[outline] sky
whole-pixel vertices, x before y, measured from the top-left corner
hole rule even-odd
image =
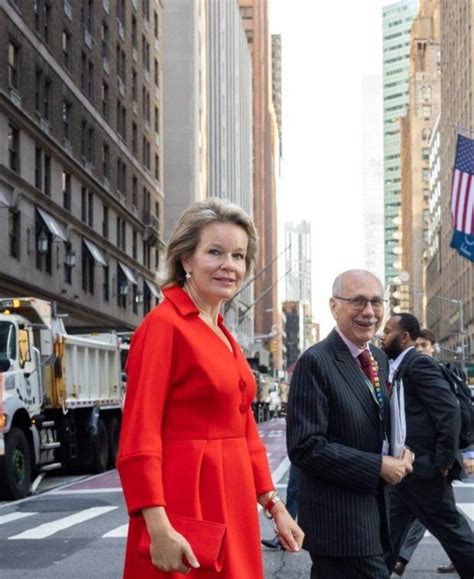
[[[282,111],[283,157],[278,194],[278,209],[280,221],[309,219],[312,227],[313,317],[321,326],[321,337],[325,336],[333,326],[328,304],[332,283],[337,274],[347,269],[363,266],[362,197],[362,124],[361,91],[363,75],[382,74],[382,7],[394,2],[389,0],[339,0],[335,2],[308,0],[269,0],[271,32],[282,34]]]

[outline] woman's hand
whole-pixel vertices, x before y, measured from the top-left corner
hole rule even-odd
[[[169,572],[175,571],[186,574],[193,568],[197,568],[200,566],[198,561],[194,554],[191,546],[184,536],[174,530],[169,520],[163,507],[154,507],[142,510],[150,538],[150,556],[153,565],[162,571]]]
[[[283,503],[279,502],[272,510],[272,514],[277,528],[280,541],[285,550],[292,552],[299,552],[301,549],[304,537],[304,533],[294,519],[289,514]]]

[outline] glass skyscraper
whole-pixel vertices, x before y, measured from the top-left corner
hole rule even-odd
[[[409,96],[410,38],[411,27],[419,9],[419,0],[401,0],[383,8],[383,86],[384,120],[384,206],[385,260],[385,281],[388,285],[398,274],[400,270],[401,236],[400,218],[401,200],[400,125],[399,119],[406,114]]]

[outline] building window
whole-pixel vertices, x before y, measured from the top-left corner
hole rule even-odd
[[[91,100],[93,99],[94,77],[94,69],[93,62],[87,56],[85,52],[81,52],[81,88],[85,95]]]
[[[53,240],[51,232],[47,229],[38,214],[36,216],[35,239],[36,261],[36,268],[40,271],[44,271],[51,275],[52,271],[52,252]],[[39,242],[41,238],[47,240],[46,247],[46,251],[40,251],[40,246]]]
[[[128,281],[119,264],[117,264],[117,305],[125,310],[127,306]]]
[[[157,12],[155,10],[154,15],[154,35],[156,39],[159,39],[159,17]]]
[[[41,37],[46,44],[50,44],[51,26],[51,7],[50,3],[44,0],[34,0],[33,3],[34,16],[35,30],[37,34]]]
[[[145,35],[143,35],[142,38],[142,62],[144,69],[148,72],[150,72],[150,48],[149,44],[146,39]]]
[[[9,87],[16,90],[19,90],[20,60],[20,50],[18,46],[10,40],[8,47],[8,71]]]
[[[108,302],[109,302],[109,297],[110,292],[109,285],[109,266],[107,266],[109,265],[103,266],[103,301]]]
[[[108,208],[104,203],[103,205],[103,209],[102,230],[102,234],[104,238],[108,239],[109,235],[109,212]]]
[[[160,69],[159,62],[156,58],[154,61],[154,79],[155,85],[158,89],[160,86]]]
[[[102,58],[108,60],[109,56],[109,41],[110,43],[109,28],[106,21],[102,22],[101,35],[101,52]]]
[[[9,210],[9,250],[10,256],[16,259],[20,260],[20,212],[10,209]]]
[[[89,226],[93,228],[94,220],[93,218],[94,214],[94,207],[93,194],[90,190],[88,193],[88,209],[87,222]]]
[[[110,152],[109,145],[105,143],[103,144],[102,159],[102,174],[103,178],[109,180],[110,178]]]
[[[149,141],[144,137],[143,140],[143,158],[142,162],[146,169],[150,170],[151,166],[150,156],[150,152],[151,150]]]
[[[72,106],[70,102],[64,99],[63,104],[63,135],[65,141],[70,142],[71,138],[71,116]]]
[[[137,21],[134,15],[133,17],[132,15],[131,37],[132,44],[132,48],[137,49]]]
[[[137,74],[135,70],[132,70],[132,84],[131,88],[132,96],[132,101],[136,103],[137,101]]]
[[[125,85],[126,77],[126,58],[125,51],[122,49],[120,44],[117,44],[116,57],[116,70],[117,76]]]
[[[119,194],[126,195],[126,164],[121,159],[117,159],[117,190]]]
[[[82,222],[87,223],[87,217],[88,213],[87,208],[87,190],[84,186],[81,189],[81,218]]]
[[[39,146],[35,146],[35,178],[34,182],[37,189],[42,190],[43,161],[42,154],[42,150]]]
[[[151,307],[151,292],[148,286],[144,280],[143,291],[143,301],[144,315],[145,315],[150,311]]]
[[[149,21],[150,19],[150,9],[149,0],[142,0],[143,16],[144,20]]]
[[[71,175],[67,172],[63,170],[62,177],[63,199],[63,207],[69,211],[71,211]]]
[[[82,247],[82,290],[88,293],[94,294],[94,275],[95,261],[89,250],[83,242]]]
[[[93,19],[93,0],[83,0],[82,19],[82,23],[84,28],[88,33],[92,35]]]
[[[71,36],[68,30],[64,29],[62,35],[62,41],[63,61],[64,67],[70,71],[71,65]]]
[[[88,125],[87,121],[84,118],[81,123],[81,155],[84,160],[92,164],[93,164],[94,160],[95,136],[93,127]]]
[[[117,14],[117,18],[121,25],[122,25],[123,29],[125,29],[126,18],[125,1],[126,0],[117,0],[116,8]]]
[[[151,259],[151,246],[147,243],[144,240],[143,245],[143,264],[146,268],[150,269]]]
[[[117,132],[120,137],[124,140],[126,139],[126,109],[118,98],[117,103]]]
[[[137,144],[138,136],[138,131],[137,126],[135,122],[133,122],[132,125],[132,153],[134,157],[137,157],[137,153],[138,143]]]
[[[41,69],[37,68],[35,70],[35,91],[34,89],[35,97],[35,109],[38,114],[41,114],[41,95],[42,89],[43,73]]]
[[[51,156],[46,154],[44,154],[44,182],[43,191],[46,195],[50,196],[51,194]]]
[[[109,89],[108,84],[104,81],[103,80],[102,87],[102,115],[105,120],[109,120]]]
[[[155,107],[154,112],[154,127],[155,133],[159,135],[160,131],[160,125],[159,108],[157,107]]]
[[[137,260],[137,231],[133,230],[132,237],[132,255],[133,259]]]
[[[142,100],[143,112],[143,116],[146,122],[149,123],[150,121],[150,95],[148,91],[145,87],[143,87],[142,92]]]
[[[73,266],[69,265],[65,258],[64,265],[64,281],[66,284],[71,285],[72,283],[72,272]],[[65,242],[64,245],[64,255],[67,256],[67,255],[72,253],[73,250],[72,245],[70,242]]]
[[[43,116],[46,120],[50,121],[51,101],[51,88],[52,84],[51,79],[45,76],[44,82],[43,105]]]
[[[20,173],[20,139],[19,130],[15,127],[9,123],[8,130],[8,134],[7,138],[8,142],[8,148],[9,168],[13,171]]]
[[[137,178],[134,174],[132,180],[132,205],[133,207],[137,207],[138,192],[138,182]]]

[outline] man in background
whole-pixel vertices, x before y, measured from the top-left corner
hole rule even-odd
[[[416,517],[438,539],[449,556],[462,579],[472,579],[474,575],[474,538],[469,524],[456,508],[451,480],[459,477],[462,470],[462,457],[458,450],[461,418],[458,400],[453,393],[438,363],[429,356],[418,354],[413,346],[420,333],[418,320],[412,314],[402,313],[389,318],[383,330],[382,347],[392,362],[394,373],[393,388],[404,401],[406,424],[406,446],[415,453],[414,472],[391,491],[391,534],[394,553],[388,564],[392,570],[411,526]]]

